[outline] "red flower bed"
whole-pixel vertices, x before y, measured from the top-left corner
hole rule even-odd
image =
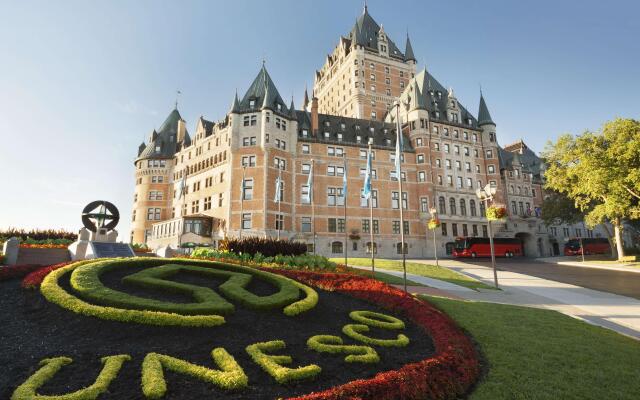
[[[0,281],[8,280],[14,278],[22,277],[27,274],[41,267],[40,265],[16,265],[12,266],[7,266],[0,268]]]
[[[23,243],[18,246],[21,248],[30,248],[49,249],[67,249],[69,245],[67,244],[35,244]]]
[[[66,263],[62,263],[46,266],[44,267],[38,266],[38,269],[28,274],[23,280],[21,284],[23,288],[31,289],[39,286],[46,276],[47,274],[56,269],[58,269],[70,264],[69,262],[64,262]]]
[[[420,362],[408,364],[397,370],[383,372],[370,379],[356,380],[327,390],[298,397],[294,400],[363,399],[455,399],[465,395],[478,377],[480,372],[478,355],[472,342],[449,317],[429,304],[384,283],[364,277],[344,274],[320,273],[301,271],[276,270],[277,273],[326,290],[341,292],[379,305],[386,309],[405,316],[424,329],[431,337],[434,343],[436,352],[433,356]]]

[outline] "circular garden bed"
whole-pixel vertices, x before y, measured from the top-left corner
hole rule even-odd
[[[467,393],[479,374],[478,356],[470,339],[444,314],[424,302],[380,282],[354,275],[251,268],[202,260],[139,258],[89,261],[53,266],[32,272],[21,281],[14,279],[0,283],[2,341],[0,345],[0,365],[6,366],[0,377],[0,398],[22,399],[193,399],[197,398],[240,399],[300,398],[309,399],[436,399],[457,398]]]

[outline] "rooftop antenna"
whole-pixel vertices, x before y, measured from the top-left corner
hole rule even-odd
[[[178,89],[177,88],[176,93],[175,108],[177,111],[178,105],[178,100],[179,96],[181,93],[182,92]]]

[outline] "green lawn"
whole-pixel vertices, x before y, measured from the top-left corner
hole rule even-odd
[[[410,262],[406,262],[407,273],[413,274],[445,281],[476,290],[480,288],[487,289],[494,289],[494,287],[485,284],[481,282],[446,268],[425,264]],[[402,271],[402,262],[399,260],[390,260],[376,259],[375,264],[376,268],[398,271]],[[370,259],[366,258],[348,258],[349,265],[354,265],[370,267]],[[339,263],[344,263],[344,258],[332,258],[331,261]]]
[[[393,285],[403,285],[403,279],[400,277],[376,271],[375,274],[375,279],[376,279],[385,283]],[[407,286],[425,286],[421,284],[407,279]]]
[[[521,399],[640,399],[640,342],[605,329],[588,324],[553,311],[497,304],[459,301],[441,298],[424,297],[430,302],[450,315],[476,339],[489,365],[489,372],[470,396],[470,400]]]

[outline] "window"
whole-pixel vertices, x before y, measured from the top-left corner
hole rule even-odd
[[[327,190],[327,205],[330,206],[342,206],[344,205],[344,201],[343,188],[328,187]]]
[[[445,153],[449,153],[450,152],[450,148],[449,144],[444,144],[444,151]]]
[[[450,210],[450,214],[452,215],[456,215],[456,202],[455,198],[450,198],[449,202]]]
[[[469,202],[470,214],[471,216],[475,217],[476,215],[476,205],[475,200],[471,199]]]
[[[460,146],[458,145],[454,145],[454,154],[459,155],[460,153]]]
[[[449,186],[453,186],[453,179],[452,175],[447,175],[447,185]]]
[[[252,225],[251,213],[243,213],[242,216],[242,229],[251,229]]]
[[[204,210],[210,210],[211,208],[211,197],[209,196],[204,199]]]
[[[472,188],[473,187],[473,183],[471,178],[466,178],[467,187],[470,188]]]
[[[192,202],[191,213],[194,214],[195,214],[199,212],[199,201],[194,201]]]
[[[245,167],[255,167],[256,165],[256,156],[252,156],[254,155],[250,156],[243,156],[242,159],[242,166]]]
[[[152,183],[163,183],[164,179],[164,177],[162,176],[152,176]]]
[[[301,231],[304,232],[311,232],[312,228],[312,226],[311,217],[302,217],[301,220]]]
[[[443,185],[443,177],[440,175],[438,175],[437,180],[437,184],[439,185]]]
[[[371,207],[373,208],[377,208],[378,206],[378,201],[377,190],[372,190],[371,193],[371,197],[372,203]],[[365,198],[361,192],[361,201],[360,203],[361,207],[369,207],[369,199]]]
[[[493,154],[492,150],[488,149],[487,151],[486,149],[486,157],[489,158],[493,158]]]
[[[338,254],[343,253],[343,243],[339,241],[333,241],[331,245],[333,255],[334,254]]]
[[[417,163],[420,164],[424,163],[424,154],[418,154],[417,157]]]
[[[444,215],[446,214],[446,210],[445,199],[443,196],[440,196],[438,200],[439,212],[440,214]]]
[[[439,151],[440,151],[440,147],[439,143],[435,142],[434,145],[434,150]]]
[[[420,198],[420,211],[425,213],[429,211],[428,206],[428,198],[424,197]]]
[[[360,159],[366,159],[367,157],[367,150],[362,150],[362,148],[359,152],[359,155]]]
[[[457,188],[462,188],[463,186],[463,178],[459,176],[456,178],[457,184]]]
[[[452,234],[454,237],[458,236],[458,225],[456,223],[452,223]]]
[[[512,210],[512,214],[515,215],[517,214],[517,205],[515,201],[513,201],[511,202]]]
[[[311,199],[310,200],[309,186],[307,185],[302,185],[301,190],[301,203],[304,204],[309,204]]]
[[[345,220],[341,218],[328,218],[328,231],[331,232],[344,232],[345,230]]]
[[[147,220],[160,220],[161,213],[161,209],[159,208],[148,208],[147,216]]]
[[[249,178],[244,180],[243,189],[243,200],[252,200],[253,196],[253,188],[254,182],[253,178]]]
[[[311,166],[310,164],[302,164],[301,170],[302,174],[306,174],[306,175],[310,174]]]
[[[282,170],[286,170],[286,160],[278,157],[274,157],[274,167]]]
[[[425,182],[426,180],[426,175],[425,171],[419,171],[418,174],[418,182]]]
[[[399,242],[396,244],[396,248],[397,254],[402,254],[404,248],[404,254],[408,254],[408,244],[405,242],[403,247],[403,243],[402,242]]]
[[[447,230],[447,224],[445,223],[441,223],[441,230],[442,236],[446,236],[448,235]]]
[[[278,230],[284,230],[284,215],[282,214],[276,214],[275,217],[275,229]]]
[[[310,152],[310,146],[307,144],[303,144],[302,147],[302,153],[305,154],[309,154]]]
[[[372,250],[374,254],[377,254],[377,243],[374,242],[373,245],[371,242],[367,242],[366,245],[366,252],[369,254],[373,253],[372,252]]]
[[[488,168],[488,173],[490,174],[494,174],[495,172],[495,166],[493,165],[489,165]]]

